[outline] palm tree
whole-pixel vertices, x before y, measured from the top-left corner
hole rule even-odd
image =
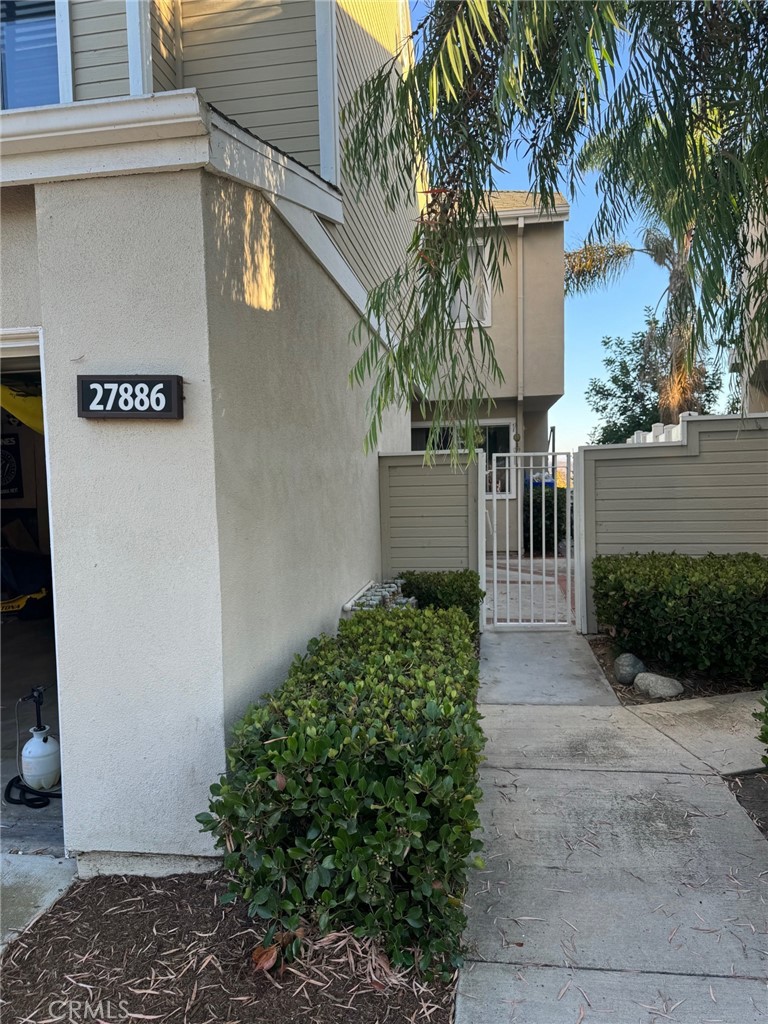
[[[586,243],[579,248],[565,253],[565,295],[585,294],[618,280],[629,269],[637,255],[645,255],[669,274],[667,288],[659,300],[660,305],[666,297],[666,309],[660,327],[644,335],[646,347],[655,347],[656,354],[666,361],[666,370],[659,383],[660,405],[664,421],[675,423],[683,411],[700,411],[698,396],[706,369],[700,351],[691,351],[694,318],[696,311],[696,289],[689,272],[687,237],[681,246],[659,226],[646,226],[642,233],[641,245],[636,247],[627,242]]]
[[[634,207],[646,222],[638,248],[627,242],[588,240],[580,248],[565,253],[565,295],[583,294],[618,280],[629,268],[638,254],[645,255],[668,274],[668,284],[655,309],[665,302],[661,327],[646,333],[646,347],[653,346],[667,367],[660,380],[660,407],[665,421],[675,423],[683,411],[699,411],[698,391],[706,372],[704,357],[713,339],[711,331],[703,336],[695,331],[701,276],[689,257],[696,226],[692,219],[676,231],[674,214],[678,196],[666,190],[664,175],[650,172],[660,156],[648,144],[640,150],[639,167],[628,163],[626,170],[626,190]],[[688,174],[694,176],[696,172],[694,153],[712,160],[721,138],[721,120],[715,110],[704,123],[697,125],[687,151]],[[596,135],[580,152],[578,162],[580,173],[596,172],[602,176],[615,156],[616,140],[604,132]],[[665,138],[664,127],[655,119],[645,128],[648,138]],[[599,217],[592,236],[599,235]]]

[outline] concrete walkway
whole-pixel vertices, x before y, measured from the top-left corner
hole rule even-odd
[[[0,897],[0,950],[24,931],[59,899],[75,879],[77,868],[75,859],[55,858],[43,855],[4,854],[1,859],[2,889]]]
[[[647,709],[622,708],[601,677],[592,675],[589,645],[575,634],[486,633],[482,640],[481,699],[488,742],[482,774],[486,869],[472,874],[466,940],[473,951],[459,979],[455,1024],[704,1024],[768,1024],[768,844],[709,762],[720,740],[702,738],[704,715],[696,716],[697,747],[678,719],[659,723]],[[653,707],[657,713],[687,707],[679,703]]]

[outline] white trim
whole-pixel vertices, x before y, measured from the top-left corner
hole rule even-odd
[[[22,328],[0,328],[0,358],[4,359],[13,358],[34,358],[39,356],[42,327],[24,327]]]
[[[476,449],[477,465],[477,521],[478,571],[480,588],[485,592],[487,588],[486,542],[486,529],[487,501],[484,497],[487,459],[484,449]],[[479,616],[479,630],[482,634],[485,630],[487,612],[486,605],[487,599],[485,595],[480,605]]]
[[[267,197],[289,227],[334,281],[359,314],[366,314],[367,292],[355,273],[336,246],[331,237],[313,213],[299,205],[284,199]]]
[[[570,208],[568,204],[557,204],[552,211],[545,212],[538,206],[516,209],[496,210],[500,224],[514,226],[521,219],[538,223],[564,222],[569,220]]]
[[[341,196],[337,191],[320,179],[315,174],[276,149],[261,141],[213,111],[210,116],[211,137],[210,144],[210,166],[215,172],[274,196],[287,199],[336,223],[343,222]]]
[[[336,0],[315,0],[318,102],[318,116],[321,177],[334,184],[338,184],[340,177],[340,145],[339,114]]]
[[[172,0],[173,10],[174,56],[175,60],[175,84],[177,89],[181,89],[184,87],[183,62],[183,44],[182,31],[183,23],[182,0]]]
[[[0,160],[12,155],[26,156],[89,149],[88,158],[94,159],[93,149],[100,147],[116,147],[104,153],[104,159],[116,153],[117,147],[126,143],[176,139],[194,136],[204,137],[209,133],[208,110],[194,89],[162,93],[149,97],[117,97],[79,102],[75,104],[11,109],[0,113]],[[105,159],[84,173],[100,174],[114,169],[116,173],[123,173],[116,158],[112,163]],[[17,183],[3,174],[2,180],[6,184]],[[39,176],[38,181],[56,180]]]
[[[56,0],[55,7],[56,38],[58,70],[59,102],[63,104],[73,102],[74,98],[70,10],[70,0]]]
[[[142,96],[151,94],[153,90],[150,0],[126,0],[126,21],[130,96]]]
[[[0,114],[0,179],[5,185],[28,184],[88,177],[202,168],[260,190],[275,198],[285,198],[338,224],[343,220],[341,193],[299,163],[210,111],[193,88],[138,97],[120,97],[61,105],[10,110]]]
[[[575,625],[578,632],[584,634],[588,633],[588,620],[587,615],[588,603],[586,589],[586,542],[585,537],[586,503],[584,481],[584,448],[578,450],[573,458],[573,489],[575,498],[574,519],[575,549]]]
[[[56,676],[58,684],[56,690],[57,710],[60,724],[62,720],[61,705],[62,681],[64,677],[61,668],[59,652],[64,648],[60,642],[59,625],[60,620],[57,593],[57,574],[55,552],[55,521],[53,511],[53,494],[55,485],[50,446],[50,432],[48,428],[47,397],[47,379],[45,361],[45,336],[42,326],[38,331],[43,420],[43,435],[45,462],[48,523],[48,542],[51,570],[51,592],[53,611]],[[65,848],[65,857],[70,855],[66,847],[67,817],[67,804],[66,787],[63,786],[61,799]]]

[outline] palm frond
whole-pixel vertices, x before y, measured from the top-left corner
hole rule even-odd
[[[565,295],[573,295],[587,293],[597,288],[616,281],[628,270],[632,263],[637,250],[627,242],[611,242],[584,244],[578,249],[565,252]]]

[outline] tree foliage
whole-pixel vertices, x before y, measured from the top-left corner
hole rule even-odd
[[[352,377],[371,383],[369,443],[375,443],[384,408],[419,393],[436,402],[432,421],[461,420],[468,438],[491,382],[502,379],[489,332],[469,312],[478,226],[485,228],[488,242],[483,254],[493,286],[498,287],[507,249],[490,197],[511,146],[527,158],[531,183],[545,209],[553,207],[558,190],[574,197],[582,183],[581,154],[591,146],[601,144],[600,208],[588,243],[617,239],[640,210],[634,182],[647,176],[668,200],[670,234],[680,239],[691,229],[685,271],[699,282],[700,297],[690,335],[690,348],[714,332],[751,364],[768,333],[767,241],[768,229],[768,88],[768,7],[764,0],[702,0],[696,3],[655,0],[579,0],[555,3],[544,0],[434,0],[412,39],[417,58],[404,73],[392,60],[362,86],[345,112],[347,178],[362,191],[378,180],[393,205],[411,193],[414,180],[426,183],[424,205],[403,265],[371,292],[357,338],[364,347]]]
[[[670,401],[664,390],[671,385],[663,338],[664,328],[647,310],[646,329],[630,339],[603,337],[605,376],[591,379],[585,396],[588,406],[599,416],[600,422],[590,435],[590,442],[597,444],[624,444],[637,430],[650,431],[654,423],[663,422],[665,400]],[[688,388],[684,403],[690,410],[704,414],[714,411],[723,379],[718,368],[698,363],[686,374],[683,382],[678,381],[676,386]]]
[[[566,294],[584,293],[616,280],[625,272],[637,254],[645,254],[668,273],[668,284],[656,308],[666,298],[661,330],[655,319],[645,337],[644,358],[647,363],[649,346],[657,346],[654,355],[654,367],[658,377],[656,389],[660,404],[660,417],[663,422],[676,422],[683,411],[700,411],[699,391],[702,384],[701,371],[703,340],[698,340],[697,351],[690,350],[698,299],[696,284],[687,271],[687,237],[679,243],[656,226],[647,226],[643,232],[642,248],[632,247],[629,243],[589,244],[565,253],[565,280]]]

